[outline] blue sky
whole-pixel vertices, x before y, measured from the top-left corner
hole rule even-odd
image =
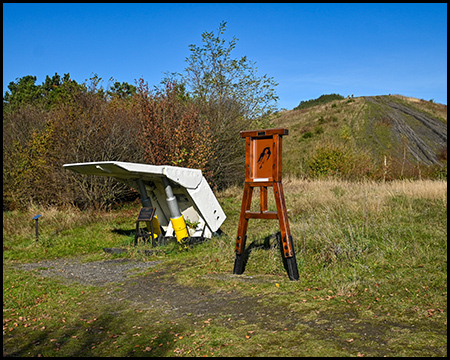
[[[41,84],[47,75],[70,73],[72,79],[82,83],[95,73],[103,79],[105,88],[111,77],[118,81],[133,84],[141,77],[151,85],[158,85],[166,72],[184,72],[190,44],[202,45],[201,34],[207,31],[216,31],[222,21],[227,21],[226,39],[238,38],[237,46],[231,54],[233,58],[247,57],[256,63],[258,76],[266,74],[277,82],[278,108],[292,109],[302,101],[316,98],[323,94],[335,93],[354,96],[400,94],[447,104],[447,3],[415,4],[343,4],[205,3],[131,4],[47,3],[43,4],[3,3],[3,95],[10,82],[27,75],[37,76],[37,84]]]

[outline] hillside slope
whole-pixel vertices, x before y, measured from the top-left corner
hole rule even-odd
[[[399,142],[406,138],[406,145],[409,152],[417,161],[430,165],[440,162],[437,156],[442,148],[446,146],[447,138],[447,124],[441,120],[434,116],[417,109],[410,105],[393,100],[389,97],[365,97],[366,101],[383,107],[386,111],[386,116],[391,125],[392,135]],[[370,125],[378,120],[373,118]]]
[[[374,178],[434,176],[436,172],[441,174],[446,173],[447,147],[447,105],[396,95],[388,96],[369,96],[338,100],[304,109],[279,112],[272,120],[274,126],[288,128],[290,133],[284,140],[283,160],[284,172],[297,176],[338,174],[353,177],[368,175]]]

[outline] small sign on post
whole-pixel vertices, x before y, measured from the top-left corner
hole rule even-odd
[[[35,229],[36,241],[38,241],[39,234],[38,227],[38,221],[39,217],[43,216],[39,214],[35,216],[31,219],[35,220]]]
[[[147,226],[147,229],[150,230],[150,234],[152,243],[152,246],[155,247],[156,245],[153,225],[153,221],[155,214],[156,209],[152,207],[143,207],[140,211],[138,217],[136,221],[136,228],[134,245],[136,246],[138,242],[138,238],[143,236],[144,235],[143,231],[139,228],[139,223],[141,222],[145,222]],[[145,235],[144,237],[144,244],[145,242]]]

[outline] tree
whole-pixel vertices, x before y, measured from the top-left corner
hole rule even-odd
[[[141,127],[139,134],[141,145],[145,152],[145,160],[149,163],[155,165],[168,165],[195,168],[202,170],[207,180],[211,180],[209,174],[209,162],[213,155],[213,141],[208,122],[200,119],[197,109],[192,101],[184,96],[183,87],[173,83],[167,83],[164,89],[157,89],[153,92],[149,91],[148,84],[141,79],[138,88],[138,94],[135,98],[135,114],[140,119]]]
[[[9,91],[6,91],[3,97],[3,108],[4,113],[14,111],[19,108],[23,108],[27,105],[37,106],[42,108],[49,109],[62,102],[71,101],[73,94],[78,91],[83,90],[83,85],[78,84],[76,81],[70,79],[69,72],[62,77],[56,73],[51,78],[47,75],[44,82],[40,85],[36,85],[36,76],[28,75],[17,79],[8,85]]]
[[[90,177],[78,175],[63,168],[63,164],[68,163],[111,160],[135,162],[142,162],[143,152],[137,141],[139,126],[129,100],[119,97],[107,100],[103,94],[95,90],[99,79],[94,76],[90,83],[78,85],[66,73],[62,79],[57,73],[52,77],[47,76],[43,84],[39,87],[44,100],[25,102],[17,102],[6,111],[3,118],[3,209],[24,208],[31,202],[42,204],[64,204],[71,203],[81,207],[98,206],[103,207],[122,200],[135,197],[136,193],[128,187],[109,177]],[[30,77],[16,82],[11,86],[13,97],[26,93],[25,89],[34,89],[35,77]]]
[[[238,40],[234,37],[227,43],[223,36],[226,29],[226,22],[221,22],[217,34],[206,32],[202,34],[203,46],[189,45],[191,55],[186,59],[187,65],[185,72],[181,77],[183,83],[197,105],[200,118],[209,121],[212,134],[216,141],[214,145],[215,156],[210,163],[216,185],[220,188],[243,181],[245,152],[244,142],[240,139],[239,132],[250,128],[255,120],[273,111],[278,97],[275,91],[277,84],[274,79],[265,75],[261,77],[257,76],[257,67],[246,56],[234,60],[231,53],[235,48]]]
[[[125,82],[119,83],[121,82],[116,81],[110,88],[107,92],[111,97],[130,98],[136,94],[138,89],[134,86]]]
[[[6,91],[3,98],[4,111],[6,107],[9,109],[18,107],[25,104],[30,104],[42,98],[42,88],[40,85],[36,85],[35,83],[37,79],[36,76],[28,75],[21,78],[17,78],[15,82],[10,82],[8,86],[9,91]]]
[[[183,77],[183,81],[189,89],[200,101],[210,103],[212,102],[222,104],[231,100],[239,103],[244,116],[249,119],[254,119],[274,110],[278,97],[275,91],[277,84],[272,77],[265,75],[258,77],[256,64],[244,56],[239,59],[233,59],[230,54],[236,46],[238,39],[234,37],[226,45],[226,40],[222,36],[226,30],[226,22],[221,22],[216,35],[212,32],[206,32],[202,34],[203,46],[189,45],[191,54],[186,60],[188,66]]]
[[[69,202],[81,207],[97,206],[104,207],[116,202],[137,195],[130,188],[110,177],[85,176],[73,173],[63,168],[62,164],[69,163],[100,161],[118,161],[139,162],[143,154],[137,142],[137,136],[139,129],[139,124],[136,120],[131,107],[126,99],[118,98],[107,101],[102,90],[96,91],[99,78],[94,76],[82,91],[74,95],[72,102],[60,104],[57,108],[53,109],[52,118],[55,123],[55,149],[58,157],[54,163],[54,187],[62,186],[58,193],[65,196],[61,202]]]
[[[55,75],[51,78],[47,75],[45,80],[42,84],[42,88],[43,94],[45,98],[44,100],[46,108],[53,108],[61,103],[65,103],[73,101],[74,96],[79,93],[85,90],[85,84],[79,84],[74,80],[71,79],[69,73],[64,74],[62,79],[56,72]]]

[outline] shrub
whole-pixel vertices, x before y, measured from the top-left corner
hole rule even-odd
[[[317,151],[316,155],[311,158],[309,162],[309,166],[310,172],[313,177],[319,177],[331,175],[334,175],[340,172],[343,167],[346,161],[346,157],[344,153],[338,149],[334,148],[321,148]]]
[[[3,177],[3,209],[23,208],[31,203],[49,205],[75,204],[83,208],[94,206],[103,207],[122,200],[136,197],[136,193],[128,187],[111,178],[79,175],[63,168],[62,164],[80,162],[113,160],[138,162],[142,160],[140,149],[137,145],[136,138],[139,129],[131,110],[129,101],[119,98],[107,101],[102,92],[96,90],[95,86],[75,86],[65,89],[64,97],[52,97],[51,106],[43,107],[39,103],[23,104],[18,107],[8,107],[8,111],[4,111],[3,155],[4,172]]]
[[[369,155],[361,152],[357,152],[351,148],[346,148],[340,145],[328,144],[318,148],[308,161],[309,175],[314,178],[333,177],[339,177],[343,179],[356,180],[378,176],[379,169]]]
[[[315,128],[315,132],[316,134],[320,134],[324,133],[324,130],[322,126],[319,126]]]
[[[440,161],[447,161],[447,147],[446,145],[439,149],[439,150],[437,154],[437,159]]]
[[[207,179],[211,181],[211,173],[209,169],[209,163],[214,154],[212,146],[214,142],[210,130],[209,120],[200,118],[198,111],[193,102],[185,97],[182,88],[175,83],[167,83],[165,89],[151,93],[145,83],[141,79],[134,108],[139,118],[142,131],[139,134],[140,143],[145,153],[144,157],[146,162],[155,165],[169,165],[201,169]]]

